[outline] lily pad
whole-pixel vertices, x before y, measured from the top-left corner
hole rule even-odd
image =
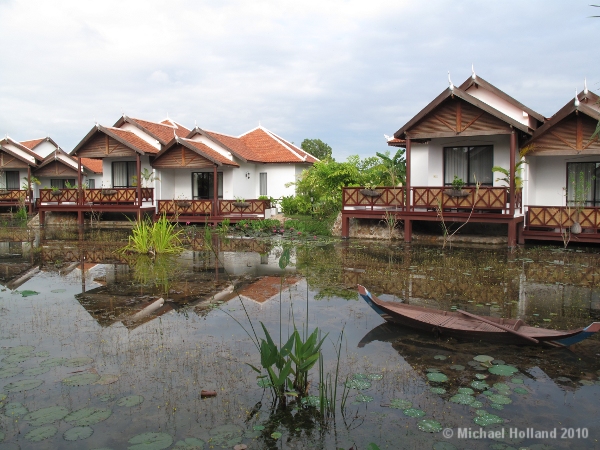
[[[497,375],[504,376],[509,376],[519,371],[516,367],[507,365],[496,365],[494,366],[493,366],[488,369],[490,373]]]
[[[377,381],[383,379],[383,375],[375,373],[372,373],[367,375],[367,379],[374,381]]]
[[[302,398],[301,403],[302,405],[307,406],[311,406],[313,407],[320,408],[320,397],[318,396],[307,396]]]
[[[88,357],[75,357],[77,358],[72,358],[66,361],[63,365],[67,367],[81,367],[90,364],[94,361],[92,358]]]
[[[406,410],[412,407],[412,402],[409,401],[404,399],[393,399],[390,403],[390,408]]]
[[[132,445],[128,446],[128,450],[161,450],[169,447],[173,442],[172,436],[166,433],[158,432],[147,432],[145,433],[139,434],[129,439],[128,443]]]
[[[459,388],[458,391],[459,394],[464,394],[471,395],[475,393],[475,391],[474,390],[470,388],[462,387],[463,388]]]
[[[413,417],[415,418],[422,417],[427,413],[424,413],[426,412],[416,408],[408,408],[403,411],[404,414],[409,417]]]
[[[490,362],[494,365],[504,365],[505,363],[505,361],[497,359],[495,359]]]
[[[442,427],[440,423],[434,420],[429,419],[425,419],[418,422],[418,426],[419,430],[426,432],[432,433],[441,431]]]
[[[55,426],[45,426],[44,427],[36,428],[28,432],[24,437],[28,440],[32,442],[39,442],[54,436],[58,430]]]
[[[371,382],[367,380],[355,379],[353,379],[346,382],[346,387],[350,389],[354,389],[361,390],[367,389],[371,387]]]
[[[261,425],[255,425],[254,427],[253,425],[253,430],[256,431],[261,431],[265,429],[265,427]]]
[[[31,346],[22,345],[20,346],[11,347],[0,349],[0,355],[9,355],[24,354],[28,354],[32,353],[35,349],[35,347]]]
[[[195,438],[186,438],[185,440],[181,440],[176,442],[175,447],[174,445],[173,450],[203,450],[205,443],[203,440]]]
[[[429,391],[435,394],[444,394],[446,393],[446,389],[439,387],[431,387]]]
[[[481,401],[477,400],[474,400],[469,406],[473,408],[479,408],[483,407],[483,403]]]
[[[86,407],[73,412],[64,417],[64,420],[77,426],[86,426],[93,425],[100,422],[105,420],[111,416],[112,412],[110,409],[106,409],[90,407]]]
[[[272,438],[274,439],[278,439],[282,437],[282,433],[278,432],[273,432],[271,435]]]
[[[451,371],[452,370],[461,371],[465,370],[465,366],[456,364],[458,365],[454,365],[450,366]]]
[[[28,413],[28,412],[27,408],[20,403],[16,402],[11,402],[13,403],[7,403],[4,408],[4,415],[11,418],[14,417],[19,417],[24,415]]]
[[[23,371],[23,375],[28,376],[37,376],[45,373],[49,371],[51,367],[35,367],[37,368],[33,368],[27,369]]]
[[[67,360],[66,358],[60,357],[54,357],[56,358],[51,358],[41,361],[39,365],[43,367],[54,367],[63,365]]]
[[[32,296],[39,295],[39,292],[31,290],[23,290],[18,292],[23,296],[21,297],[27,297]]]
[[[498,404],[506,405],[512,403],[512,401],[509,397],[499,394],[494,394],[489,396],[488,397],[490,401],[490,402]]]
[[[356,379],[360,380],[364,380],[368,379],[367,375],[362,373],[355,373],[354,375],[353,373],[353,378]]]
[[[95,384],[102,385],[106,385],[111,384],[117,382],[119,378],[118,375],[108,374],[104,374],[95,383]]]
[[[484,363],[493,361],[494,359],[493,357],[486,355],[478,355],[473,358],[473,360],[478,362],[480,363],[484,362]]]
[[[230,448],[242,441],[242,435],[243,431],[241,427],[233,424],[226,424],[212,429],[209,433],[211,436],[210,442],[211,446],[218,446],[222,448]]]
[[[475,399],[472,395],[464,394],[456,394],[450,398],[450,401],[454,403],[460,404],[467,405],[471,404]]]
[[[42,425],[46,425],[60,420],[64,418],[69,412],[67,408],[60,406],[53,406],[51,407],[41,408],[26,415],[23,419],[24,420],[29,422],[31,426],[37,427]]]
[[[7,392],[20,392],[29,390],[34,389],[40,386],[43,382],[43,380],[35,379],[26,379],[11,383],[4,386],[4,390]]]
[[[488,378],[488,375],[486,374],[475,374],[475,377],[479,380],[483,380]]]
[[[359,394],[356,395],[355,400],[358,403],[367,403],[373,401],[374,398],[371,396],[364,395],[359,393]]]
[[[434,356],[434,359],[439,360],[446,360],[447,358],[447,356],[443,355],[438,355]]]
[[[504,408],[505,407],[501,404],[493,403],[489,406],[491,406],[491,408],[498,410],[503,410]]]
[[[504,423],[504,420],[498,416],[497,416],[493,414],[488,414],[484,415],[476,416],[473,420],[476,424],[482,426],[486,426],[494,424],[500,424]]]
[[[484,390],[489,388],[489,386],[487,382],[479,380],[475,381],[473,381],[470,385],[472,388],[480,390]]]
[[[33,354],[34,357],[47,357],[51,354],[49,352],[44,350],[45,351],[40,351]]]
[[[0,369],[0,379],[5,378],[7,378],[15,376],[23,372],[24,369],[20,367],[11,367],[7,368],[4,368]]]
[[[3,364],[17,364],[25,361],[34,357],[33,354],[27,353],[29,354],[15,354],[7,356],[2,360]]]
[[[99,400],[103,402],[106,402],[114,400],[115,396],[112,394],[104,394],[100,396],[99,395]]]
[[[445,374],[441,373],[428,373],[427,376],[428,380],[434,382],[444,382],[448,381],[448,377]]]
[[[93,373],[79,373],[66,378],[61,381],[68,386],[78,386],[89,385],[96,382],[100,379],[100,375]]]
[[[504,383],[499,382],[493,384],[493,387],[498,390],[509,390],[510,388],[510,386]]]
[[[91,427],[87,426],[81,427],[75,427],[68,430],[63,434],[63,438],[67,441],[83,440],[88,438],[92,435],[94,431]]]
[[[128,407],[132,407],[136,406],[140,404],[144,401],[144,397],[140,395],[130,395],[132,396],[128,396],[121,398],[116,402],[117,406]]]
[[[514,392],[518,394],[529,394],[529,391],[526,389],[521,387],[517,387],[513,389]]]

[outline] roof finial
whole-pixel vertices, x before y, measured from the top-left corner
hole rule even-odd
[[[474,69],[474,65],[472,62],[472,73],[471,77],[474,81],[476,78],[476,74]]]
[[[454,86],[451,80],[450,76],[450,72],[448,70],[448,75],[449,89],[452,90],[454,89]]]
[[[583,92],[586,96],[588,93],[587,80],[588,79],[584,78],[584,88]]]
[[[195,124],[194,128],[197,128],[197,120],[195,120],[194,126]]]
[[[579,98],[578,100],[577,89],[575,92],[575,96],[574,105],[575,107],[579,107],[580,103]]]

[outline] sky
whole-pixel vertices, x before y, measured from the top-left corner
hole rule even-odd
[[[298,145],[306,138],[319,138],[333,147],[333,156],[340,161],[356,153],[363,158],[388,149],[384,134],[391,135],[448,87],[448,71],[455,86],[470,77],[472,66],[479,76],[544,116],[550,116],[582,90],[585,77],[590,91],[600,92],[600,61],[597,55],[600,18],[589,18],[600,13],[600,8],[591,7],[589,0],[416,1],[394,0],[250,0],[119,0],[0,0],[0,133],[20,141],[50,136],[66,151],[72,150],[97,122],[110,127],[123,115],[158,122],[168,117],[190,128],[195,126],[237,136],[260,125]]]

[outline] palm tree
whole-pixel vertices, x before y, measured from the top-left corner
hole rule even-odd
[[[395,186],[399,183],[405,184],[406,172],[406,162],[404,156],[405,152],[405,148],[399,148],[394,156],[390,157],[387,151],[385,155],[376,151],[376,155],[382,160],[382,165],[386,173],[389,177],[390,185]]]

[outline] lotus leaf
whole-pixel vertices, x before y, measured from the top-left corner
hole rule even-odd
[[[111,384],[117,382],[119,378],[118,375],[110,374],[105,374],[100,377],[100,379],[94,384],[102,385],[106,385]]]
[[[465,366],[461,365],[454,365],[450,366],[450,369],[458,371],[461,371],[465,370]]]
[[[514,392],[518,394],[529,394],[529,391],[526,389],[521,387],[517,387],[513,389]]]
[[[434,382],[444,382],[448,381],[448,377],[445,374],[441,373],[428,373],[427,376],[428,380]]]
[[[51,358],[44,360],[40,362],[40,366],[45,367],[54,367],[63,365],[67,360],[66,358],[58,357],[54,357],[56,358]]]
[[[79,373],[66,378],[61,381],[68,386],[79,386],[88,385],[94,383],[101,378],[99,375],[94,373]]]
[[[479,362],[479,363],[486,362],[490,362],[494,360],[494,358],[490,356],[486,355],[478,355],[473,358],[473,360]]]
[[[37,427],[42,425],[46,425],[62,419],[69,413],[68,409],[64,407],[58,406],[53,406],[51,407],[41,408],[26,415],[23,419],[24,420],[29,422],[31,426]]]
[[[4,390],[7,392],[20,392],[30,390],[39,387],[43,382],[43,380],[33,379],[27,379],[21,380],[16,382],[10,383],[4,386]]]
[[[390,408],[406,410],[412,407],[412,402],[409,401],[404,399],[393,399],[390,403]]]
[[[0,379],[4,378],[8,378],[14,376],[15,376],[23,372],[23,368],[19,367],[13,367],[15,368],[8,367],[10,368],[4,368],[0,369]]]
[[[361,390],[367,389],[371,387],[371,382],[367,380],[366,380],[353,379],[346,382],[346,387],[350,389],[354,389]]]
[[[470,385],[472,388],[480,390],[484,390],[489,388],[489,386],[487,382],[479,380],[475,381],[473,381]]]
[[[203,450],[205,443],[204,441],[196,438],[186,438],[185,440],[181,440],[176,442],[175,447],[174,445],[173,450]]]
[[[489,366],[477,365],[479,366],[473,366],[473,370],[479,371],[483,371],[487,370]]]
[[[112,412],[110,409],[106,409],[90,407],[86,407],[73,412],[67,415],[64,419],[67,422],[72,423],[77,426],[86,426],[93,425],[100,422],[105,420],[111,416]]]
[[[18,346],[5,348],[0,350],[0,355],[9,355],[24,354],[28,354],[32,353],[35,349],[35,347],[31,346],[26,346],[22,345],[24,346]]]
[[[51,367],[35,367],[37,368],[32,368],[28,369],[23,372],[23,375],[28,376],[37,376],[45,373],[49,371]]]
[[[144,397],[140,395],[130,395],[132,396],[127,396],[120,399],[115,403],[119,406],[126,407],[132,407],[136,406],[140,404],[144,401]]]
[[[476,399],[472,396],[467,394],[457,394],[453,396],[450,399],[451,402],[460,404],[467,405],[471,404]]]
[[[475,374],[475,377],[479,380],[483,380],[488,378],[488,375],[484,374]]]
[[[213,429],[209,432],[211,436],[210,443],[213,446],[219,446],[222,448],[230,448],[242,441],[242,435],[243,431],[241,427],[233,424],[228,424],[217,427]]]
[[[169,447],[173,442],[172,436],[166,433],[156,432],[146,432],[135,436],[128,441],[130,445],[127,450],[161,450]]]
[[[494,403],[490,404],[491,408],[498,410],[503,410],[504,408],[504,406],[500,404]]]
[[[58,429],[53,426],[43,426],[45,427],[36,428],[30,431],[25,435],[25,439],[26,439],[32,442],[37,442],[53,437],[57,433]]]
[[[3,364],[17,364],[25,361],[31,358],[33,358],[33,354],[14,354],[12,355],[7,356],[2,360]]]
[[[408,408],[403,411],[403,413],[407,416],[416,418],[424,416],[426,413],[423,411],[419,409],[413,408]]]
[[[265,427],[261,425],[255,425],[254,427],[253,425],[253,430],[256,431],[261,431],[265,429]]]
[[[475,411],[475,414],[479,416],[483,415],[487,415],[488,413],[488,412],[482,409],[479,409]]]
[[[114,395],[110,394],[104,394],[99,397],[99,399],[100,401],[105,402],[112,401],[115,397]]]
[[[358,403],[367,403],[373,401],[374,398],[370,396],[364,395],[359,393],[359,394],[356,395],[355,400]]]
[[[434,420],[429,419],[425,419],[418,422],[418,426],[419,430],[426,432],[432,433],[441,431],[442,427],[440,423]]]
[[[33,357],[47,357],[51,354],[47,351],[41,351],[34,353]]]
[[[475,400],[469,406],[473,408],[479,408],[483,407],[483,403],[481,401]]]
[[[434,356],[434,359],[439,360],[446,360],[447,358],[447,356],[443,355],[438,355]]]
[[[498,390],[509,390],[510,388],[510,386],[504,383],[499,382],[493,384],[493,387]]]
[[[282,434],[283,433],[277,432],[273,432],[271,435],[271,436],[273,439],[277,439],[281,438]]]
[[[504,365],[505,363],[505,361],[499,359],[495,359],[490,362],[494,365]]]
[[[474,394],[475,391],[474,390],[470,388],[462,387],[463,388],[459,388],[458,391],[459,394],[465,394],[470,395]]]
[[[467,363],[468,365],[473,367],[478,366],[480,366],[480,363],[476,361],[472,360]]]
[[[372,373],[367,375],[367,379],[374,381],[377,381],[383,379],[383,375],[374,373]]]
[[[355,373],[354,375],[353,373],[353,378],[356,379],[360,380],[364,380],[368,379],[367,375],[362,373]]]
[[[39,292],[30,290],[25,290],[21,291],[17,291],[22,295],[22,297],[34,296],[39,294]]]
[[[493,403],[505,405],[512,403],[512,401],[509,397],[499,394],[493,394],[489,396],[488,395],[489,400]]]
[[[498,416],[497,416],[493,414],[485,414],[487,415],[477,416],[473,419],[475,423],[481,426],[486,426],[494,424],[500,424],[504,423],[504,420]]]
[[[19,417],[24,415],[28,413],[28,412],[27,408],[20,403],[16,402],[12,402],[14,403],[7,403],[4,408],[4,414],[8,417]]]
[[[493,366],[488,369],[490,373],[497,375],[504,376],[509,376],[519,371],[516,367],[507,365],[496,365],[494,366]]]
[[[87,426],[81,427],[75,427],[68,430],[63,434],[63,438],[67,441],[83,440],[88,438],[92,435],[94,431],[91,427]]]
[[[77,357],[67,360],[64,364],[64,366],[69,367],[79,367],[87,365],[92,363],[93,359],[89,357]]]
[[[439,387],[431,387],[429,391],[435,394],[444,394],[446,393],[446,389]]]

